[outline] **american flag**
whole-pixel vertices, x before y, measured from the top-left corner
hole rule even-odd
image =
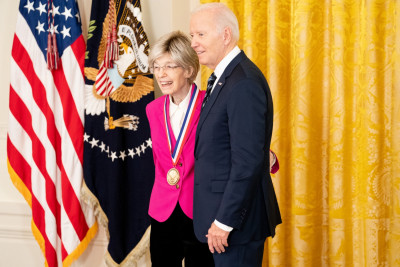
[[[9,127],[7,143],[8,168],[12,181],[25,198],[32,210],[32,231],[44,255],[47,266],[69,266],[85,249],[98,230],[93,211],[80,204],[80,192],[83,180],[84,86],[84,77],[83,73],[85,50],[85,44],[82,34],[78,7],[75,0],[21,0],[17,17],[16,31],[12,48],[9,117]],[[57,70],[48,70],[47,57],[48,36],[49,32],[55,34],[60,61]]]

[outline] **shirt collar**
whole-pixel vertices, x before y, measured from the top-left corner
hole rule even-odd
[[[241,51],[238,46],[235,46],[221,61],[216,67],[214,71],[215,76],[216,74],[217,80],[221,77],[221,76],[229,64]]]
[[[172,114],[176,109],[181,108],[185,110],[188,106],[190,99],[192,89],[192,85],[190,85],[190,88],[187,94],[183,100],[177,105],[174,103],[173,103],[171,95],[169,98],[170,102],[170,114]]]

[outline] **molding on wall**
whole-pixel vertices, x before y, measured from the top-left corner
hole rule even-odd
[[[0,202],[0,238],[11,239],[33,239],[33,235],[30,229],[30,211],[28,207],[25,203]]]
[[[5,140],[7,136],[8,125],[5,123],[0,123],[0,140],[4,140],[3,139]]]
[[[31,241],[35,239],[32,233],[31,228],[31,212],[30,208],[28,204],[23,202],[8,202],[0,201],[0,239],[27,240]],[[103,229],[100,229],[98,234],[94,240],[91,245],[105,247],[108,243]]]
[[[0,239],[14,239],[31,240],[34,238],[31,231],[24,229],[19,228],[21,227],[9,226],[1,226],[0,229]]]

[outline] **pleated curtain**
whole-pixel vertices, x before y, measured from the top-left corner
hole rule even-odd
[[[280,171],[272,177],[281,210],[283,222],[277,229],[276,237],[266,242],[263,266],[400,266],[400,0],[356,0],[350,1],[302,0],[225,0],[223,2],[232,9],[239,19],[240,35],[239,47],[254,61],[266,76],[272,92],[274,104],[274,128],[271,146],[279,158]],[[204,88],[211,71],[203,67],[202,72],[202,88]]]

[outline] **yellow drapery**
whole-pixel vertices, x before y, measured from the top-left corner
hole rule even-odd
[[[358,1],[308,0],[220,0],[234,11],[238,18],[241,36],[239,46],[260,68],[268,79],[274,102],[274,129],[271,146],[278,156],[282,168],[273,178],[284,223],[278,227],[276,237],[266,242],[263,266],[400,266],[400,0],[362,0]],[[202,88],[211,72],[202,68]],[[216,1],[202,0],[203,3]]]

